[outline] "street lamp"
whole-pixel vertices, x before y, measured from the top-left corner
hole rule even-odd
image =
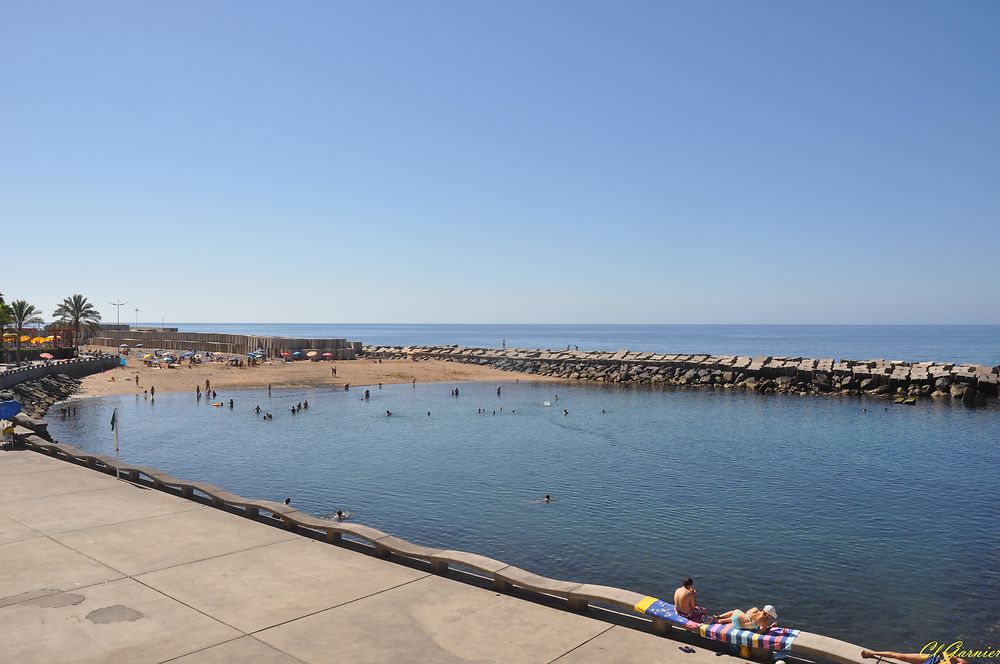
[[[128,302],[116,301],[118,302],[108,302],[112,305],[117,307],[117,324],[120,328],[120,308]]]

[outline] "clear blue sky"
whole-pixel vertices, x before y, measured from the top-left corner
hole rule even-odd
[[[0,4],[0,214],[3,247],[1,292],[36,303],[48,314],[62,297],[80,291],[115,319],[108,301],[121,296],[148,321],[439,322],[656,323],[1000,323],[1000,2],[609,2],[553,1],[357,2],[10,2]]]

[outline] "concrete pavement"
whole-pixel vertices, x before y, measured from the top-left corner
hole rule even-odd
[[[0,660],[20,663],[99,662],[206,664],[229,662],[295,663],[350,662],[495,662],[585,664],[620,662],[718,664],[717,653],[696,646],[691,654],[680,650],[682,643],[532,602],[326,543],[152,489],[122,482],[102,473],[28,451],[4,451],[0,453]]]

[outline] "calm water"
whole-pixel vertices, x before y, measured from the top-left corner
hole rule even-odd
[[[968,409],[948,402],[905,407],[860,400],[596,386],[535,385],[507,382],[499,399],[492,384],[460,383],[461,397],[449,397],[453,384],[385,386],[364,403],[361,390],[276,392],[244,391],[218,394],[237,401],[235,410],[213,408],[187,394],[161,394],[153,404],[131,396],[81,400],[74,419],[50,418],[55,438],[107,453],[114,449],[108,423],[113,406],[121,409],[123,459],[159,467],[181,477],[211,481],[243,495],[279,500],[291,495],[294,506],[321,515],[345,508],[363,522],[423,544],[479,552],[552,577],[618,586],[668,598],[682,576],[695,576],[704,602],[713,611],[774,603],[784,623],[873,646],[916,650],[929,640],[1000,641],[1000,485],[996,480],[1000,418],[997,408]],[[256,403],[275,414],[273,422],[262,422],[251,410]],[[306,397],[310,409],[293,416],[287,409]],[[532,502],[546,492],[558,499],[549,505]]]
[[[1000,326],[839,326],[815,325],[496,325],[267,324],[216,324],[168,323],[187,331],[219,332],[311,338],[346,338],[370,344],[394,345],[451,344],[480,347],[500,347],[504,338],[509,347],[559,349],[571,344],[583,350],[617,350],[625,348],[635,351],[781,356],[850,359],[895,359],[909,361],[934,360],[1000,366]]]

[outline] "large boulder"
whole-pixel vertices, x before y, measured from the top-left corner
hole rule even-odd
[[[878,387],[879,383],[878,379],[874,378],[866,378],[861,381],[859,386],[861,390],[866,391],[874,390]]]

